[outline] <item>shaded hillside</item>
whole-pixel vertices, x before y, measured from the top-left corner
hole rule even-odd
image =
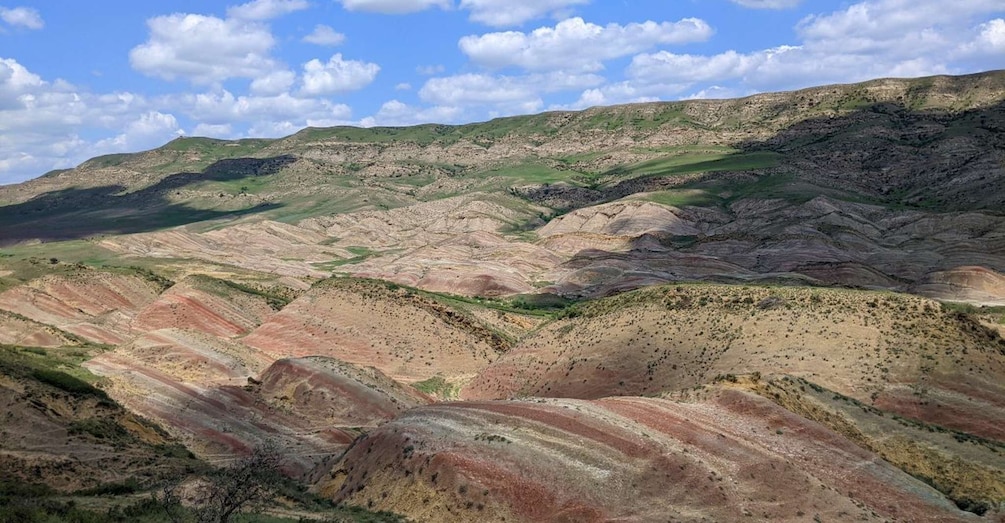
[[[85,363],[87,368],[109,380],[108,392],[131,410],[144,413],[189,446],[199,457],[217,465],[230,463],[269,441],[278,445],[284,452],[284,471],[295,479],[308,472],[326,457],[339,454],[359,433],[391,418],[406,409],[429,401],[424,395],[390,380],[378,372],[355,368],[344,363],[319,357],[275,362],[256,377],[244,378],[245,386],[207,384],[181,380],[155,367],[148,367],[125,356],[107,354]]]
[[[133,484],[132,488],[151,487],[164,480],[177,477],[200,465],[181,444],[156,425],[124,409],[86,379],[95,380],[94,376],[74,370],[81,359],[87,358],[91,351],[81,348],[23,348],[4,346],[0,348],[0,403],[4,416],[0,438],[0,473],[5,479],[46,485],[65,492],[93,488],[108,484]]]
[[[0,245],[7,245],[33,239],[48,241],[67,240],[109,234],[127,234],[215,219],[258,213],[275,208],[274,204],[259,202],[228,201],[223,203],[198,202],[194,204],[175,202],[182,188],[199,182],[212,181],[223,182],[273,174],[283,166],[292,162],[291,158],[220,160],[201,173],[178,173],[167,176],[148,186],[137,188],[126,185],[110,185],[95,187],[79,187],[87,182],[78,178],[69,181],[72,186],[35,195],[24,201],[0,208]]]
[[[18,185],[0,188],[0,213],[12,227],[0,231],[4,245],[30,239],[66,239],[105,233],[136,232],[220,217],[254,213],[290,221],[313,215],[401,206],[467,192],[560,183],[598,195],[562,203],[552,197],[552,206],[567,208],[625,196],[634,190],[618,184],[634,176],[748,170],[777,165],[797,172],[817,187],[835,189],[843,194],[942,210],[1001,208],[1001,148],[1003,72],[991,72],[968,76],[876,81],[754,96],[736,100],[653,103],[505,118],[460,126],[431,125],[402,128],[349,128],[307,129],[284,139],[228,141],[193,138],[178,139],[154,151],[97,158],[77,167]],[[933,192],[933,187],[951,182],[952,191]]]
[[[1005,269],[1005,216],[987,211],[950,213],[890,209],[877,205],[855,203],[818,195],[803,201],[788,200],[787,193],[808,190],[793,178],[779,175],[765,179],[739,179],[717,185],[722,192],[760,186],[771,192],[738,199],[724,207],[696,205],[687,201],[696,194],[658,192],[576,210],[551,221],[539,230],[540,243],[567,258],[540,278],[554,282],[553,291],[569,295],[601,296],[615,291],[670,281],[707,280],[724,282],[767,281],[916,291],[927,295],[990,304],[1005,303],[1005,296],[994,282]],[[986,272],[988,283],[979,278],[952,277],[959,272]]]
[[[767,520],[960,521],[1001,519],[1005,500],[1005,339],[1005,207],[1005,71],[966,76],[877,81],[723,100],[639,104],[507,118],[459,126],[307,129],[280,140],[179,139],[149,152],[101,157],[20,185],[0,187],[0,342],[32,346],[0,348],[0,474],[69,490],[123,481],[141,489],[177,477],[179,467],[202,467],[178,443],[213,465],[226,465],[272,443],[287,457],[282,471],[336,502],[401,513],[416,521],[702,521]]]
[[[802,377],[865,403],[908,417],[1002,441],[1005,437],[998,420],[1005,418],[1005,339],[966,316],[943,310],[936,302],[911,296],[822,289],[680,285],[639,290],[573,308],[568,318],[548,324],[494,362],[462,391],[462,398],[488,399],[536,396],[592,399],[616,395],[649,395],[701,386],[724,375],[783,373]]]

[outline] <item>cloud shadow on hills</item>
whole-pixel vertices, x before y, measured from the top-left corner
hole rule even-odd
[[[984,211],[999,214],[1005,212],[1005,165],[1000,160],[1005,154],[1005,102],[959,111],[940,109],[913,109],[904,102],[859,102],[861,107],[841,116],[823,115],[793,123],[766,139],[742,142],[738,147],[745,152],[771,151],[784,155],[782,167],[793,176],[793,182],[806,184],[819,189],[821,194],[833,191],[855,200],[887,206],[937,212]],[[784,187],[757,187],[767,194],[784,194]],[[813,197],[795,190],[794,197]]]
[[[839,117],[826,114],[793,123],[767,137],[738,144],[739,152],[717,161],[740,164],[746,155],[768,152],[781,154],[778,164],[764,169],[738,169],[699,173],[685,181],[677,174],[646,176],[611,182],[605,188],[593,189],[556,185],[525,189],[519,195],[537,203],[564,203],[563,212],[617,200],[632,194],[655,191],[680,191],[673,205],[714,208],[728,216],[750,219],[745,229],[720,228],[719,232],[684,236],[661,233],[646,234],[631,240],[627,252],[584,249],[566,262],[564,267],[587,271],[627,271],[643,265],[652,271],[646,276],[674,281],[696,279],[729,283],[750,282],[907,290],[916,278],[905,275],[903,267],[915,264],[919,274],[959,266],[961,256],[952,254],[984,245],[980,265],[1000,272],[1005,270],[1005,238],[998,227],[1005,211],[1005,102],[968,110],[914,109],[902,103],[869,103]],[[867,204],[890,223],[878,224],[877,238],[864,238],[855,228],[830,219],[825,207],[815,216],[811,201],[820,196],[854,205]],[[957,239],[928,238],[926,230],[899,229],[897,216],[927,216],[952,218],[969,215],[961,224]],[[698,274],[689,267],[688,255],[736,265],[735,273],[725,268],[721,274]],[[874,244],[896,250],[888,258],[859,256],[857,249]],[[630,281],[636,276],[621,276],[629,284],[598,286],[597,296],[640,286]],[[774,200],[759,212],[758,206],[732,207],[741,200]],[[910,252],[947,252],[931,262]],[[849,206],[850,220],[855,220],[856,209]],[[818,256],[809,256],[818,242]]]
[[[107,234],[121,234],[145,232],[225,217],[235,217],[259,213],[282,207],[280,203],[265,203],[237,210],[200,209],[181,203],[173,203],[168,198],[171,193],[196,183],[233,181],[275,174],[296,160],[293,156],[286,155],[269,158],[240,158],[220,160],[198,173],[186,172],[169,175],[153,185],[136,191],[126,193],[127,188],[121,185],[111,185],[88,188],[73,188],[47,192],[21,203],[0,207],[0,245],[11,245],[31,240],[54,241],[79,239]]]

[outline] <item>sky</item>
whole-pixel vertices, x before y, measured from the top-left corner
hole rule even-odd
[[[218,138],[281,137],[309,126],[375,126],[482,121],[502,116],[644,101],[719,98],[878,78],[970,73],[1005,68],[1005,0],[254,0],[243,3],[239,0],[96,0],[0,0],[0,184],[20,182],[104,154],[151,149],[179,136],[206,136]]]

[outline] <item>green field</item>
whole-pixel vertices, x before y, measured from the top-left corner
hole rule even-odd
[[[765,151],[751,152],[727,151],[719,152],[695,152],[688,151],[630,166],[616,168],[604,173],[610,184],[629,178],[664,176],[723,171],[742,171],[766,169],[777,166],[783,156],[778,153]]]

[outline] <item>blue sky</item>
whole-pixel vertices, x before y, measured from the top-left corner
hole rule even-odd
[[[966,73],[1005,68],[1005,0],[489,0],[365,0],[137,1],[0,0],[0,183],[19,182],[102,154],[150,149],[180,135],[227,138],[284,136],[307,126],[356,125],[405,125],[428,122],[457,123],[484,120],[499,116],[641,101],[733,96],[876,78]]]

